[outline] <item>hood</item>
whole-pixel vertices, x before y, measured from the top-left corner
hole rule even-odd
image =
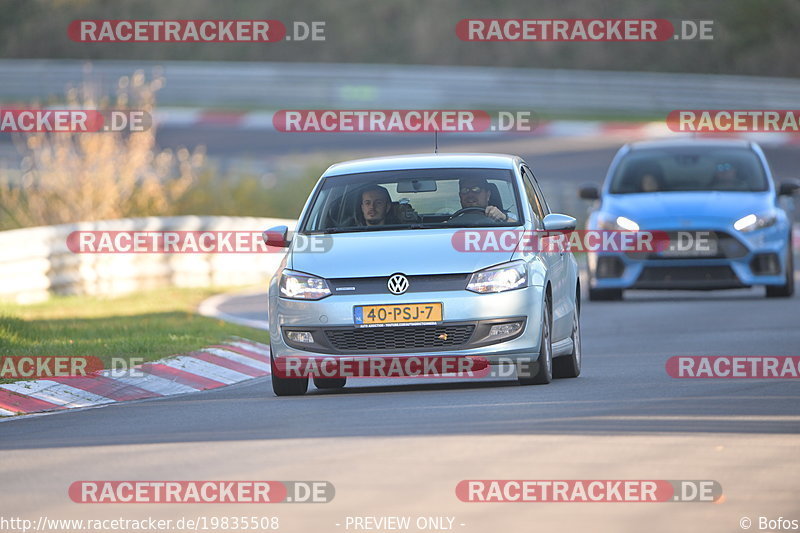
[[[774,196],[769,192],[757,192],[693,191],[689,192],[664,192],[615,195],[604,195],[602,205],[602,211],[617,216],[624,216],[635,221],[644,229],[648,227],[666,227],[675,225],[678,218],[700,222],[707,221],[719,224],[729,224],[751,213],[759,214],[774,208]]]
[[[329,250],[321,253],[292,252],[289,265],[291,269],[330,279],[335,278],[370,277],[387,276],[398,272],[409,275],[423,275],[457,273],[468,273],[511,260],[512,252],[460,252],[453,246],[452,237],[457,230],[448,228],[350,233],[328,235],[332,240]]]

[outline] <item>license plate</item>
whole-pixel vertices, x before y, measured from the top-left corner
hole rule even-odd
[[[439,322],[443,320],[442,303],[416,303],[414,304],[401,304],[358,306],[354,306],[354,320],[356,325],[379,324],[395,324],[429,322]]]
[[[680,257],[685,257],[689,258],[698,257],[709,257],[718,255],[718,241],[714,239],[707,240],[694,243],[688,246],[682,246],[673,244],[668,248],[660,252],[660,256],[673,258]]]

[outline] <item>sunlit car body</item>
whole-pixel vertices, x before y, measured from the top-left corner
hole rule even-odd
[[[777,191],[765,156],[757,144],[745,141],[688,139],[641,142],[627,145],[620,149],[609,168],[600,198],[602,204],[589,216],[588,229],[664,231],[676,242],[680,233],[708,240],[708,246],[686,246],[684,250],[665,250],[654,253],[592,253],[588,255],[591,299],[620,299],[623,289],[720,289],[765,285],[769,296],[790,296],[793,291],[793,278],[790,217],[779,205]],[[580,191],[583,198],[598,198],[598,192],[589,187]],[[786,183],[781,194],[791,194],[793,185]]]
[[[548,383],[552,377],[575,377],[580,371],[580,340],[578,267],[571,253],[516,251],[468,253],[453,246],[453,234],[465,228],[496,228],[510,230],[573,229],[575,220],[565,215],[550,214],[534,176],[523,160],[514,156],[487,154],[427,154],[359,160],[332,165],[320,178],[299,219],[295,239],[322,235],[332,240],[324,253],[301,253],[293,241],[282,264],[269,286],[269,320],[274,392],[279,395],[304,394],[309,380],[277,377],[274,366],[287,358],[327,357],[332,358],[483,356],[493,364],[510,361],[531,364],[531,375],[519,375],[520,383]],[[441,304],[442,318],[424,325],[402,324],[374,327],[357,324],[366,305],[418,304]],[[361,192],[366,186],[378,183],[389,191],[393,209],[404,213],[395,223],[378,228],[359,225],[350,215],[358,212]],[[502,209],[511,222],[497,223],[476,213],[460,213],[460,179],[471,176],[486,178],[491,191],[491,203]],[[389,289],[390,276],[400,274],[409,281],[403,294],[393,294]],[[343,379],[313,379],[319,389],[344,386]],[[271,235],[287,231],[284,227],[270,230]]]

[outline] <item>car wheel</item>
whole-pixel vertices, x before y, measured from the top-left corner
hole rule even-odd
[[[571,338],[573,347],[572,352],[568,355],[558,357],[553,360],[553,378],[574,378],[580,376],[582,355],[581,339],[580,318],[579,307],[576,305],[573,317],[573,324]]]
[[[346,386],[347,377],[339,378],[322,378],[314,377],[313,380],[315,387],[319,389],[340,389]]]
[[[623,289],[597,289],[589,288],[589,301],[617,301],[622,300],[623,296]]]
[[[549,299],[545,301],[543,312],[542,331],[540,342],[540,353],[533,366],[528,363],[518,363],[517,368],[519,385],[547,384],[551,382],[553,375],[552,341],[551,336],[552,321],[551,320]],[[535,369],[535,374],[531,371]]]
[[[308,388],[308,377],[302,378],[282,378],[278,376],[272,355],[270,355],[271,373],[272,388],[276,396],[299,396],[305,394]],[[272,348],[270,345],[270,352],[272,352]]]
[[[791,235],[790,237],[790,244],[787,251],[786,272],[786,282],[784,285],[776,286],[766,286],[766,297],[791,297],[794,292],[794,276],[793,253],[791,245]]]

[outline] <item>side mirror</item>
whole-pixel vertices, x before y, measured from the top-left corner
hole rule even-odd
[[[281,248],[286,247],[291,243],[291,239],[288,236],[288,226],[277,226],[266,230],[262,234],[262,239],[267,246],[279,247]]]
[[[547,231],[574,231],[576,228],[577,222],[575,218],[562,214],[552,213],[545,216],[543,220],[544,230]]]
[[[579,193],[580,198],[590,200],[597,200],[601,197],[598,188],[593,185],[588,185],[580,188]]]
[[[800,180],[794,179],[791,179],[783,181],[779,184],[778,193],[779,196],[792,196],[800,187]]]

